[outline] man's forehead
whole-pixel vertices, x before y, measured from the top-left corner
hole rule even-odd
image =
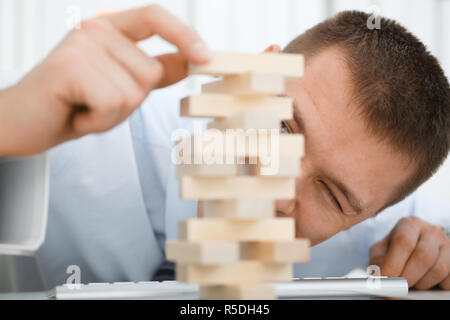
[[[353,87],[350,74],[346,65],[344,56],[340,49],[329,48],[306,60],[305,73],[303,78],[296,80],[289,80],[286,85],[288,93],[294,100],[295,103],[299,106],[306,103],[311,107],[308,113],[304,113],[303,117],[310,118],[310,112],[314,112],[325,123],[321,124],[327,126],[342,125],[336,121],[340,119],[333,116],[334,113],[339,113],[346,109],[346,115],[354,117],[360,113],[356,108],[348,108],[353,102]],[[341,119],[346,121],[348,119]]]
[[[347,63],[346,55],[343,50],[336,47],[331,47],[319,52],[313,56],[306,58],[305,71],[305,76],[301,79],[312,85],[311,89],[324,92],[331,96],[342,97],[349,96],[351,95],[352,81],[350,70]]]

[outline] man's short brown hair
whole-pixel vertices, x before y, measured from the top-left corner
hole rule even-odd
[[[308,30],[290,42],[283,51],[287,53],[303,53],[307,59],[327,48],[336,46],[344,50],[347,64],[354,82],[354,99],[361,108],[361,113],[369,130],[377,137],[388,142],[395,149],[406,153],[417,168],[414,173],[385,206],[386,207],[399,201],[412,192],[432,175],[444,161],[450,149],[450,90],[448,81],[436,58],[432,56],[418,39],[395,21],[380,17],[380,29],[370,29],[367,25],[370,14],[357,11],[344,11]]]

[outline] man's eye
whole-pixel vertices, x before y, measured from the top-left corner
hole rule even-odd
[[[289,127],[288,126],[285,121],[281,121],[281,124],[280,129],[282,133],[286,133],[287,134],[291,133],[291,131]]]
[[[320,182],[325,189],[325,190],[327,194],[334,203],[338,209],[342,212],[343,212],[342,208],[339,202],[332,192],[330,188],[322,181],[320,181]]]

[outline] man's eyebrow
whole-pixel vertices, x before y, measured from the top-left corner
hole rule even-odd
[[[352,208],[357,214],[361,214],[363,210],[363,206],[360,200],[355,196],[353,192],[342,183],[339,181],[335,179],[328,177],[328,180],[336,186],[344,196],[345,197]]]

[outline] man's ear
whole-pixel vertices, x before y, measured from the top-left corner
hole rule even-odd
[[[279,45],[275,44],[272,45],[268,47],[264,50],[264,53],[280,53],[281,51],[281,47]]]

